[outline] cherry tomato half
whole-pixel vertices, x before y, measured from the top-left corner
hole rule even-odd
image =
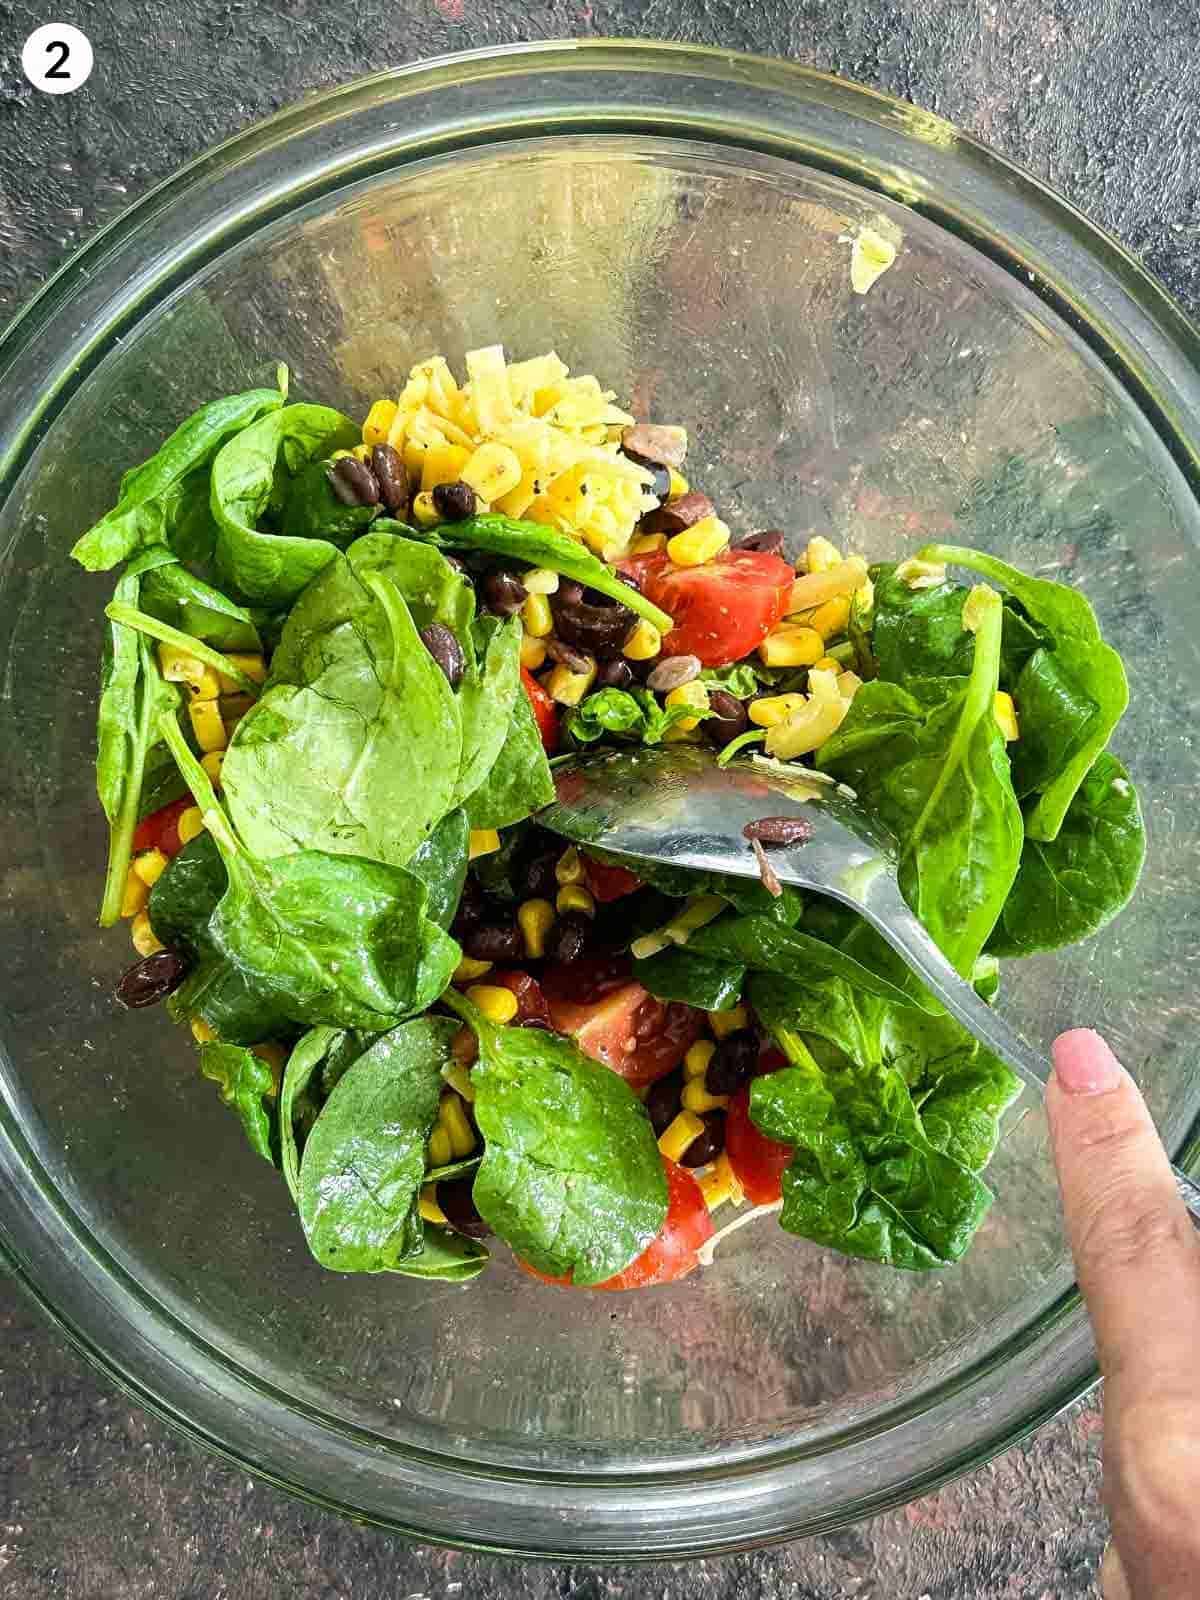
[[[139,823],[133,837],[132,847],[134,854],[156,847],[169,857],[175,857],[183,847],[178,835],[178,820],[195,803],[191,796],[187,795],[162,807],[145,818]]]
[[[583,861],[586,886],[596,900],[603,903],[611,902],[634,892],[643,886],[642,880],[624,866],[602,863],[583,853]]]
[[[552,754],[557,750],[559,739],[559,721],[557,709],[552,699],[527,669],[521,667],[521,681],[533,711],[543,746],[548,754]]]
[[[792,1147],[769,1138],[758,1130],[751,1121],[749,1111],[750,1085],[744,1085],[731,1099],[725,1119],[725,1148],[735,1175],[742,1186],[748,1200],[755,1205],[770,1204],[780,1199],[782,1192],[782,1174],[790,1163],[794,1152]]]
[[[611,1068],[635,1088],[645,1087],[674,1069],[703,1030],[704,1013],[677,1002],[664,1003],[649,994],[641,984],[622,974],[620,962],[584,961],[548,966],[542,973],[542,984],[555,1030],[572,1038],[585,1054]]]
[[[704,666],[715,667],[738,661],[757,648],[784,615],[795,575],[794,569],[780,557],[765,552],[726,550],[712,561],[695,567],[676,567],[664,551],[621,562],[621,569],[636,578],[645,596],[674,618],[675,627],[663,638],[662,655],[695,655]]]
[[[540,985],[529,973],[516,969],[504,969],[487,974],[487,983],[509,988],[518,1001],[518,1010],[515,1022],[519,1025],[530,1023],[541,1023],[551,1027],[550,1011]]]

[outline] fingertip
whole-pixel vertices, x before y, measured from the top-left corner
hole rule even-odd
[[[1063,1033],[1054,1042],[1052,1053],[1056,1083],[1068,1095],[1097,1095],[1110,1093],[1120,1087],[1126,1074],[1105,1040],[1091,1028],[1078,1028]]]

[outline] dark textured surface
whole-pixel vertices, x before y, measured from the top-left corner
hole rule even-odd
[[[898,94],[943,114],[1045,178],[1134,250],[1194,312],[1200,309],[1200,181],[1196,177],[1200,26],[1193,0],[1042,0],[546,0],[285,0],[199,0],[61,4],[43,9],[0,0],[0,316],[8,316],[85,237],[189,156],[292,100],[360,73],[445,51],[543,36],[636,34],[699,41],[788,56]],[[701,1592],[741,1600],[904,1600],[1005,1597],[1038,1600],[1090,1594],[1104,1533],[1099,1503],[1099,1416],[1093,1404],[1076,1409],[978,1474],[874,1523],[777,1551],[665,1569],[531,1567],[419,1548],[298,1504],[203,1455],[100,1381],[6,1284],[0,1290],[0,1589],[14,1600],[237,1600],[442,1600],[512,1594],[536,1600],[678,1600]],[[84,27],[96,49],[96,71],[82,92],[55,100],[35,93],[19,72],[23,38],[51,15]]]

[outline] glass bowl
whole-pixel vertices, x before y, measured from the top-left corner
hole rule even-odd
[[[775,524],[884,557],[934,535],[977,544],[1084,588],[1130,668],[1133,701],[1117,743],[1146,800],[1151,848],[1140,896],[1110,930],[1077,950],[1010,966],[1001,1004],[1039,1042],[1081,1020],[1102,1026],[1141,1081],[1172,1150],[1186,1161],[1200,1097],[1195,1071],[1199,748],[1193,723],[1200,621],[1196,464],[1200,345],[1193,329],[1129,257],[1045,189],[930,114],[779,62],[674,46],[604,43],[524,47],[439,61],[323,94],[216,149],[150,195],[72,260],[3,337],[0,436],[0,938],[0,1234],[13,1269],[79,1346],[138,1399],[248,1469],[350,1514],[421,1536],[495,1550],[623,1559],[727,1551],[864,1517],[979,1463],[1078,1395],[1095,1377],[1093,1350],[1062,1240],[1040,1111],[1019,1121],[992,1166],[997,1205],[965,1264],[940,1274],[907,1277],[806,1246],[762,1220],[731,1238],[709,1271],[654,1293],[597,1297],[536,1288],[502,1258],[471,1287],[325,1274],[311,1261],[285,1193],[195,1070],[192,1042],[161,1015],[119,1013],[110,992],[129,955],[124,935],[96,930],[104,834],[91,774],[101,610],[111,585],[68,564],[71,541],[113,499],[120,473],[202,400],[292,368],[294,392],[360,413],[422,357],[502,340],[514,355],[555,347],[574,368],[599,374],[645,414],[689,426],[689,469],[739,530]],[[898,260],[864,297],[850,289],[850,237],[866,225],[899,242]]]

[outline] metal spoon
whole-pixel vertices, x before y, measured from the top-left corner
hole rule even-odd
[[[723,769],[700,748],[678,745],[654,749],[608,750],[576,758],[555,769],[557,801],[538,816],[542,825],[574,841],[669,865],[758,879],[760,869],[742,828],[765,817],[802,818],[812,830],[804,845],[770,848],[769,861],[781,882],[818,892],[852,907],[882,935],[948,1012],[1040,1095],[1048,1082],[1052,1064],[997,1014],[951,966],[903,900],[897,882],[898,846],[893,836],[856,801],[851,790],[763,758],[738,759]],[[1179,1193],[1195,1219],[1200,1220],[1200,1188],[1178,1168],[1173,1168]]]

